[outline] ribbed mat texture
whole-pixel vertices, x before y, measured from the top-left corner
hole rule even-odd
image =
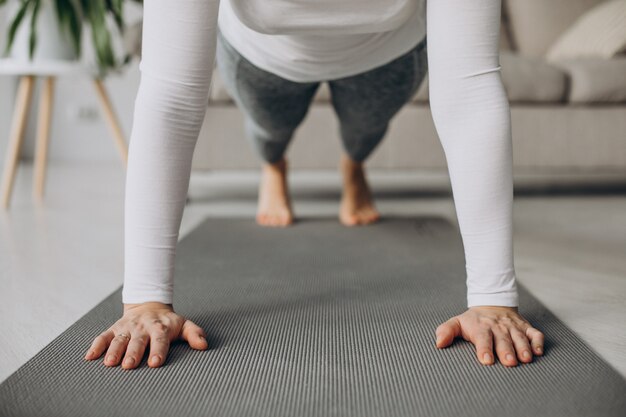
[[[626,416],[626,381],[522,287],[520,312],[547,335],[546,355],[529,364],[507,369],[500,364],[485,368],[476,361],[473,346],[461,340],[445,351],[434,348],[434,331],[439,323],[465,310],[464,253],[458,230],[441,218],[388,219],[370,227],[344,228],[334,219],[305,220],[288,229],[262,229],[249,220],[209,219],[181,242],[176,263],[175,309],[207,330],[211,346],[208,351],[194,351],[182,342],[174,343],[166,366],[152,370],[143,363],[136,371],[103,367],[101,360],[88,362],[82,358],[93,338],[117,320],[121,313],[121,289],[110,295],[0,385],[0,416],[152,417],[161,416],[277,417],[324,416],[368,417],[419,416],[551,416]]]

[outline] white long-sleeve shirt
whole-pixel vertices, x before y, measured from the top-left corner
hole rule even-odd
[[[219,11],[218,24],[221,33],[238,52],[257,67],[296,82],[310,82],[341,78],[364,72],[389,62],[414,48],[426,35],[425,16],[425,0],[338,0],[312,1],[222,0]]]
[[[486,305],[517,306],[518,300],[513,262],[512,229],[513,182],[510,109],[500,77],[498,46],[501,0],[427,0],[424,16],[423,0],[228,0],[221,0],[241,22],[226,28],[228,40],[261,67],[265,65],[284,76],[317,80],[357,70],[351,63],[367,66],[349,45],[376,45],[368,39],[395,39],[393,31],[402,32],[408,22],[415,18],[415,37],[420,40],[424,21],[427,29],[430,102],[434,122],[446,156],[465,254],[469,306]],[[193,152],[206,111],[206,102],[214,62],[218,21],[229,22],[228,8],[220,12],[220,0],[150,0],[144,4],[143,54],[140,66],[142,77],[136,100],[126,183],[124,303],[158,302],[171,303],[173,299],[175,250],[189,182]],[[262,57],[251,52],[253,48],[274,54]],[[384,60],[385,50],[370,54]],[[329,56],[324,58],[324,47],[329,46]],[[316,73],[317,60],[325,60]],[[399,41],[389,41],[389,45],[401,45]],[[347,58],[341,61],[342,47]],[[248,29],[265,32],[251,34]]]

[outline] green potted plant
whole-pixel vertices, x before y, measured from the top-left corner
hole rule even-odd
[[[97,65],[101,74],[116,69],[129,60],[128,54],[120,60],[115,56],[111,31],[107,22],[110,18],[121,33],[125,31],[124,12],[124,2],[131,1],[141,4],[141,0],[0,0],[0,5],[12,5],[13,9],[9,14],[10,18],[7,31],[4,55],[9,55],[23,59],[53,58],[58,59],[78,59],[81,55],[84,29],[85,24],[90,27],[91,37]],[[42,47],[38,49],[40,42]]]

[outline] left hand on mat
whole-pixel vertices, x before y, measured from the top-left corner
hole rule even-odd
[[[95,360],[102,356],[105,351],[104,366],[117,366],[121,364],[123,369],[132,369],[138,367],[146,350],[150,349],[148,367],[157,368],[164,364],[172,341],[178,339],[186,341],[195,350],[205,350],[209,347],[204,330],[191,321],[174,312],[172,305],[155,302],[147,302],[142,304],[124,304],[124,315],[115,324],[95,338],[85,357],[88,360]]]
[[[518,362],[527,363],[532,362],[533,354],[539,356],[543,354],[544,336],[540,331],[536,329],[518,313],[517,308],[511,307],[487,306],[478,306],[470,308],[462,314],[454,317],[439,326],[436,331],[436,347],[443,348],[450,346],[456,337],[460,337],[474,344],[479,362],[486,366],[494,363],[494,349],[500,362],[507,367],[516,366]]]

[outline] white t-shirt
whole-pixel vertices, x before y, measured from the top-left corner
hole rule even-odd
[[[336,0],[304,1],[282,0],[275,1],[261,0],[221,0],[218,23],[223,36],[244,57],[258,67],[287,79],[298,82],[306,82],[335,79],[353,75],[372,69],[391,61],[412,49],[423,39],[426,33],[425,18],[425,0]]]

